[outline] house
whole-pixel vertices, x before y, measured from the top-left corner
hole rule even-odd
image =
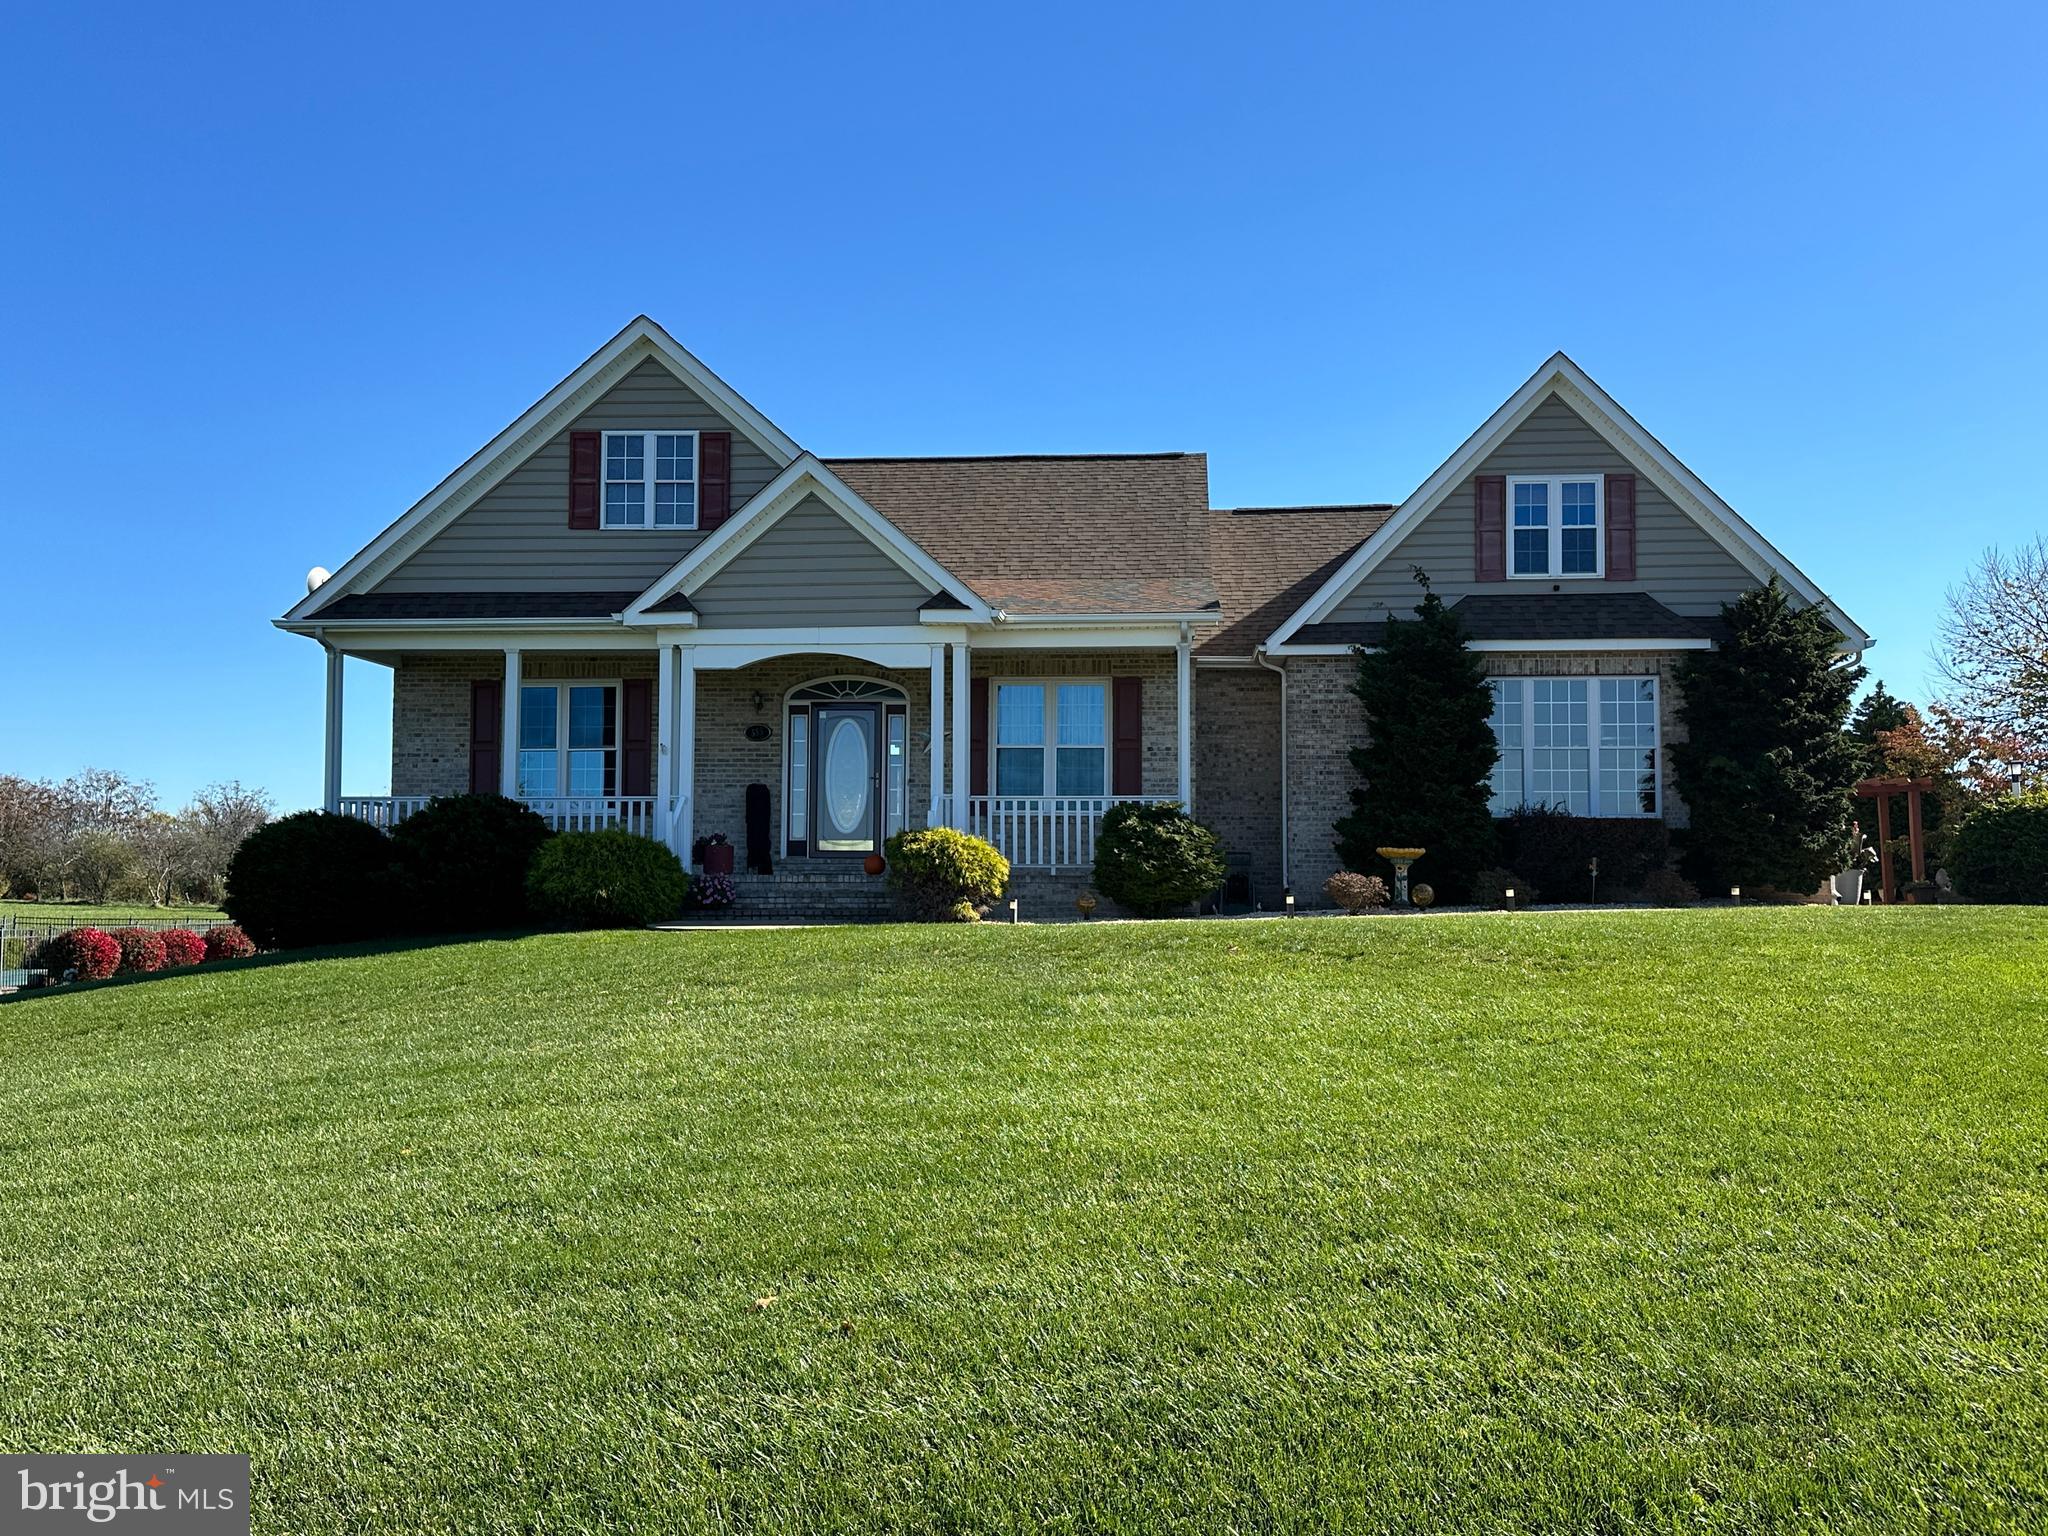
[[[1330,824],[1347,809],[1362,718],[1349,690],[1354,650],[1416,601],[1415,568],[1456,608],[1495,681],[1496,806],[1555,801],[1582,815],[1686,818],[1669,778],[1677,660],[1714,642],[1720,605],[1775,574],[1861,652],[1869,636],[1563,353],[1547,361],[1400,504],[1214,509],[1202,453],[820,459],[644,316],[615,336],[276,622],[327,650],[326,806],[389,827],[435,795],[481,789],[516,794],[561,828],[623,825],[689,853],[714,830],[773,864],[754,892],[767,903],[853,906],[874,886],[858,867],[896,829],[947,823],[992,840],[1009,856],[1027,898],[1065,901],[1085,882],[1100,817],[1118,799],[1180,800],[1219,830],[1245,889],[1270,906],[1287,886],[1311,901],[1337,864]],[[394,669],[391,795],[348,796],[340,783],[342,658],[359,657]]]

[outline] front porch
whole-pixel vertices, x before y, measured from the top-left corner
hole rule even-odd
[[[371,655],[394,669],[392,794],[362,797],[340,793],[340,651],[330,652],[326,806],[389,830],[442,794],[508,790],[559,830],[622,829],[662,841],[694,867],[705,837],[722,832],[736,848],[739,865],[855,870],[898,829],[955,825],[993,843],[1019,870],[1086,873],[1104,815],[1119,801],[1192,801],[1192,695],[1187,637],[1168,636],[1110,633],[1085,646],[888,639],[690,636],[572,651],[547,642]]]

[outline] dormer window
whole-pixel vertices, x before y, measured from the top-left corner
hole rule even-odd
[[[1595,473],[1544,477],[1511,476],[1506,480],[1510,513],[1510,576],[1525,579],[1565,577],[1597,578],[1604,575],[1602,526],[1604,477]]]
[[[698,460],[696,432],[607,432],[603,434],[603,471],[602,527],[609,529],[692,529],[697,526]]]

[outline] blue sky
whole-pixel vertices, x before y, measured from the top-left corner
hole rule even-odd
[[[2030,6],[1626,6],[594,8],[16,8],[0,28],[6,213],[0,329],[0,667],[8,682],[0,772],[64,775],[91,763],[153,777],[170,801],[225,776],[265,785],[288,808],[318,801],[322,671],[316,646],[271,629],[313,564],[335,566],[639,311],[652,314],[806,446],[825,454],[1206,449],[1216,504],[1401,498],[1553,350],[1562,346],[1880,639],[1869,663],[1901,694],[1926,696],[1928,642],[1943,589],[1986,544],[2019,541],[2047,524],[2037,473],[2048,351],[2048,98],[2037,78],[2048,22]],[[346,788],[379,793],[388,783],[388,673],[351,663]]]

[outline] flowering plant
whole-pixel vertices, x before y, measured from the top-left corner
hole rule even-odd
[[[731,905],[737,896],[733,880],[729,875],[711,874],[703,876],[696,882],[693,893],[699,905],[705,907],[721,907]]]

